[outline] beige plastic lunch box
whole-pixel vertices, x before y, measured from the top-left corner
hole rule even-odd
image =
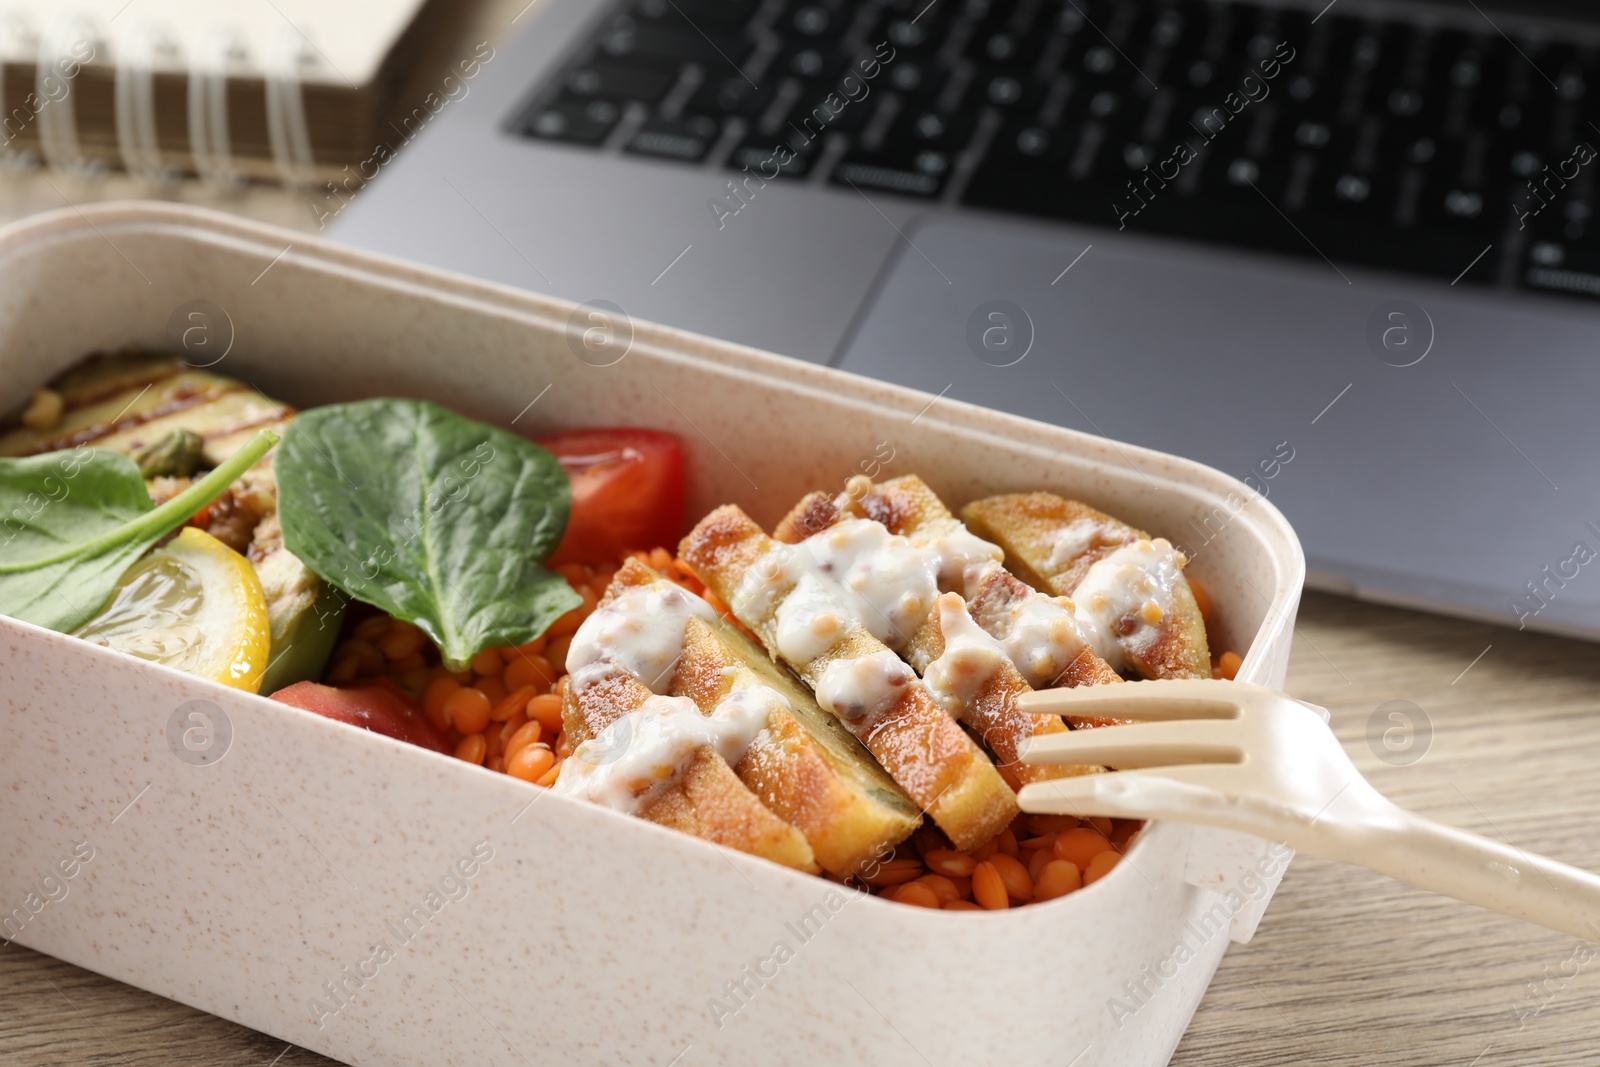
[[[1288,859],[1288,850],[1236,834],[1156,823],[1103,881],[1057,901],[1000,913],[946,913],[896,905],[432,753],[0,617],[0,936],[353,1064],[975,1064],[1161,1065],[1169,1060],[1229,941],[1249,939]],[[1217,647],[1246,651],[1241,679],[1281,686],[1304,572],[1301,547],[1281,514],[1234,479],[1192,462],[785,359],[611,314],[610,346],[578,343],[593,319],[570,303],[437,272],[194,209],[115,204],[41,217],[0,231],[0,408],[12,408],[48,377],[92,350],[171,346],[173,323],[205,322],[216,369],[304,407],[382,393],[423,397],[518,431],[634,423],[679,433],[690,465],[690,519],[731,500],[768,525],[804,493],[859,473],[920,474],[951,504],[1003,490],[1049,489],[1080,498],[1187,547],[1222,626]]]

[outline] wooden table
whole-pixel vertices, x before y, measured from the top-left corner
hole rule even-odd
[[[1173,1063],[1177,1067],[1327,1064],[1339,1067],[1450,1065],[1585,1065],[1600,1063],[1600,964],[1573,939],[1410,889],[1367,872],[1300,857],[1294,861],[1252,944],[1231,948]],[[1397,802],[1452,824],[1600,871],[1600,837],[1593,828],[1600,805],[1600,653],[1593,645],[1311,594],[1302,609],[1288,678],[1291,693],[1330,708],[1334,727],[1362,772]],[[277,1063],[283,1067],[333,1063],[318,1055],[13,945],[0,952],[0,1064],[186,1064],[206,1067]],[[1406,700],[1422,708],[1434,731],[1430,749],[1410,766],[1393,766],[1377,758],[1367,742],[1368,723],[1381,704]]]
[[[1435,898],[1359,870],[1297,857],[1252,944],[1232,947],[1173,1062],[1176,1067],[1252,1067],[1256,1065],[1585,1065],[1600,1063],[1600,960],[1573,939]],[[1290,692],[1331,709],[1334,727],[1361,770],[1392,799],[1425,814],[1589,869],[1600,870],[1600,773],[1600,651],[1592,645],[1311,594],[1302,608],[1289,675]],[[201,1067],[332,1064],[323,1057],[11,944],[0,949],[0,1063],[26,1065],[192,1064]],[[0,175],[0,221],[95,200],[147,196],[198,203],[309,231],[317,227],[303,196],[260,187],[220,192],[191,182],[157,190],[120,176],[91,179],[38,173]],[[1385,702],[1409,700],[1432,722],[1432,744],[1422,758],[1401,767],[1380,760],[1367,741],[1368,725]],[[526,0],[487,0],[437,52],[499,36]],[[426,87],[430,73],[420,68],[416,84]]]

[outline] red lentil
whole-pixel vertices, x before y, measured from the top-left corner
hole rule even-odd
[[[927,864],[932,870],[941,874],[965,877],[971,876],[978,861],[971,856],[955,851],[940,850],[929,852],[925,857]]]
[[[459,688],[446,699],[444,709],[456,729],[463,734],[479,734],[487,726],[491,708],[489,698],[478,688]]]
[[[392,620],[392,624],[388,632],[376,641],[380,652],[391,661],[396,661],[413,654],[419,655],[427,642],[426,636],[415,626]]]
[[[1120,861],[1121,855],[1117,852],[1108,850],[1095,856],[1083,873],[1083,885],[1091,884],[1108,874]]]
[[[497,722],[507,722],[515,713],[524,712],[530,699],[539,694],[535,686],[525,686],[512,691],[496,703],[490,714],[490,720]]]
[[[514,658],[507,662],[503,677],[506,684],[510,687],[518,689],[529,686],[535,687],[538,692],[547,692],[553,683],[556,673],[547,660],[539,653],[523,654],[518,651]]]
[[[1061,862],[1055,860],[1052,848],[1040,848],[1028,854],[1027,865],[1029,875],[1037,882],[1043,867],[1052,862]]]
[[[1221,677],[1233,681],[1242,666],[1242,658],[1236,652],[1228,651],[1223,653],[1218,662],[1218,669]]]
[[[374,641],[391,631],[395,620],[383,614],[365,619],[354,628],[353,637],[366,641]]]
[[[1007,893],[1013,902],[1025,902],[1033,899],[1034,891],[1032,880],[1023,864],[1011,855],[998,851],[987,863],[997,871]]]
[[[1024,823],[1030,834],[1036,835],[1053,834],[1078,827],[1080,823],[1078,819],[1069,815],[1036,814],[1024,816]]]
[[[979,905],[987,910],[1004,910],[1010,906],[1010,898],[1004,881],[992,861],[979,862],[975,869],[972,880],[974,897]]]
[[[543,777],[555,764],[555,757],[548,747],[538,744],[530,744],[518,750],[516,754],[506,760],[506,773],[525,781],[536,781]]]
[[[477,677],[472,685],[485,695],[490,703],[491,709],[507,696],[507,688],[502,680],[498,675]]]
[[[537,721],[528,721],[507,739],[505,746],[505,753],[508,759],[514,758],[518,751],[527,746],[539,742],[542,732],[542,725]]]
[[[561,673],[565,673],[567,654],[574,634],[570,632],[557,637],[553,637],[547,648],[547,658],[553,664],[559,666]]]
[[[917,879],[913,884],[920,884],[932,890],[941,905],[960,899],[962,895],[954,881],[937,874],[926,874]]]
[[[1081,888],[1083,881],[1078,868],[1072,863],[1062,860],[1052,860],[1045,864],[1036,880],[1035,887],[1036,899],[1042,902],[1050,900]]]
[[[533,696],[528,702],[526,712],[528,718],[539,722],[546,732],[553,735],[562,732],[561,699],[555,692]]]
[[[495,648],[487,648],[474,655],[470,662],[471,667],[475,674],[496,676],[503,672],[505,661]]]
[[[874,871],[862,879],[869,885],[875,887],[888,887],[911,881],[925,873],[925,868],[920,860],[912,858],[896,858],[884,862]]]
[[[487,754],[487,746],[481,734],[472,734],[462,739],[456,747],[455,756],[470,763],[482,764]]]
[[[894,889],[890,898],[902,904],[935,909],[941,908],[943,903],[933,889],[917,881],[912,881],[899,886]]]
[[[1097,855],[1112,848],[1111,843],[1095,829],[1081,828],[1064,832],[1058,836],[1052,850],[1056,858],[1074,863],[1081,870],[1086,869],[1093,858]]]

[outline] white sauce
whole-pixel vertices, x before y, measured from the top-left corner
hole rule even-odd
[[[1001,548],[974,535],[963,525],[958,524],[955,529],[943,534],[912,538],[912,544],[932,553],[938,562],[938,583],[942,592],[958,592],[968,599],[974,596],[984,577],[1001,566],[1004,554]]]
[[[580,744],[563,766],[553,789],[558,792],[627,813],[636,812],[646,801],[675,781],[692,754],[706,746],[711,746],[731,765],[737,764],[760,731],[765,728],[776,703],[787,707],[781,695],[764,685],[733,693],[706,716],[688,698],[654,695],[593,738]]]
[[[825,668],[815,690],[818,703],[858,734],[870,730],[874,723],[897,702],[916,678],[911,669],[891,651],[883,650],[861,657],[834,661]]]
[[[1091,549],[1104,542],[1105,531],[1101,523],[1092,519],[1080,518],[1073,521],[1060,531],[1054,544],[1047,565],[1051,573],[1063,570]]]
[[[797,554],[795,547],[784,543],[775,543],[751,564],[741,577],[728,602],[735,616],[741,619],[763,620],[771,615],[774,603],[792,588],[799,573],[795,571],[794,560]]]
[[[669,582],[659,582],[648,585],[629,587],[609,603],[590,614],[575,633],[565,664],[576,685],[600,665],[611,664],[633,674],[656,694],[665,693],[672,680],[673,669],[681,656],[687,619],[693,614],[711,622],[716,614],[704,600]]]
[[[945,624],[947,652],[933,677],[945,689],[934,696],[955,715],[968,700],[959,694],[980,685],[997,664],[1002,651],[968,617],[958,594],[947,612],[941,604],[941,592],[976,590],[983,576],[1000,566],[1003,551],[960,527],[942,534],[912,539],[890,533],[881,522],[849,517],[795,545],[774,545],[746,571],[733,595],[733,608],[742,618],[759,620],[772,613],[777,655],[799,669],[817,660],[859,624],[888,648],[870,655],[830,663],[815,686],[818,703],[859,734],[868,730],[915,683],[916,675],[895,653],[904,649],[940,603]]]
[[[918,547],[906,538],[891,534],[881,523],[866,519],[848,519],[801,542],[796,557],[808,571],[831,580],[844,594],[855,614],[872,635],[893,649],[903,648],[927,617],[938,594],[939,561],[932,552]]]
[[[1040,689],[1052,687],[1060,676],[1080,657],[1089,645],[1071,611],[1062,602],[1036,591],[1012,606],[1009,627],[999,643],[1031,688]]]
[[[839,590],[830,583],[812,574],[804,574],[778,608],[776,615],[776,643],[779,655],[790,663],[800,667],[822,655],[847,633],[854,616]]]
[[[1116,670],[1126,668],[1126,648],[1137,648],[1155,637],[1157,624],[1172,610],[1174,589],[1181,580],[1186,558],[1164,539],[1138,541],[1120,548],[1095,563],[1073,591],[1074,615],[1086,638],[1101,657]],[[1119,634],[1124,619],[1131,620],[1132,629],[1126,634]]]
[[[835,604],[890,648],[902,650],[928,618],[941,591],[972,593],[986,573],[1000,565],[1002,550],[963,529],[918,539],[891,534],[880,522],[855,518],[842,521],[794,545],[775,545],[745,573],[734,595],[733,608],[744,617],[763,617],[775,599],[791,587],[805,586],[807,577],[817,580],[807,587],[807,601],[815,601],[818,582],[836,589]]]
[[[949,593],[939,597],[937,609],[944,646],[941,655],[929,664],[924,673],[924,681],[929,691],[948,714],[959,719],[1008,655],[996,640],[982,630],[970,616],[961,595]]]

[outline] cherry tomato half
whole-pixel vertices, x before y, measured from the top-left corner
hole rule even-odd
[[[625,552],[664,546],[673,551],[683,531],[685,508],[685,471],[679,441],[671,434],[639,428],[579,429],[535,439],[557,457],[571,482],[571,512],[565,535],[548,564],[615,562]]]
[[[340,689],[310,681],[299,682],[271,694],[272,699],[351,725],[361,727],[386,736],[446,754],[451,753],[432,724],[416,704],[404,691],[386,679],[376,679],[356,687]]]

